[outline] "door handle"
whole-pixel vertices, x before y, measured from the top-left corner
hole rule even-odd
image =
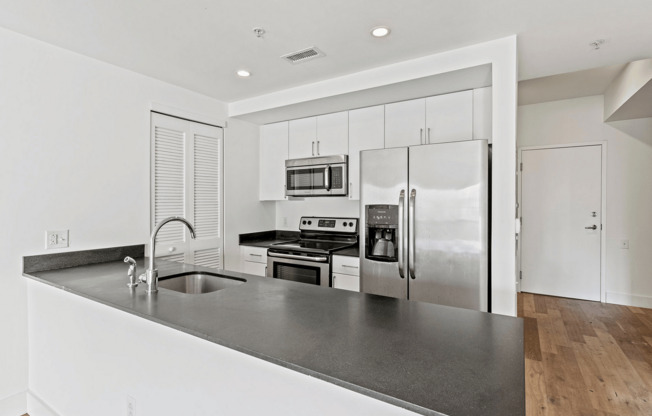
[[[398,236],[397,234],[398,242],[398,264],[399,274],[401,278],[404,278],[404,246],[403,242],[404,224],[404,210],[405,194],[405,190],[401,190],[399,198],[398,207]]]
[[[431,143],[430,130],[431,130],[429,126],[427,129],[427,144],[430,144]]]
[[[324,181],[325,189],[328,191],[330,191],[331,185],[331,177],[330,179],[331,174],[331,170],[330,166],[326,166],[324,173],[325,177],[324,176]]]
[[[316,142],[312,141],[312,156],[315,156],[315,143]]]
[[[593,226],[589,226],[585,227],[585,229],[590,230],[597,230],[597,225],[591,225]]]
[[[423,133],[423,128],[421,128],[420,131],[420,144],[424,144]]]
[[[320,153],[320,142],[321,141],[317,140],[317,154],[319,157]]]
[[[412,189],[409,200],[409,209],[408,216],[409,220],[408,229],[409,238],[408,255],[408,264],[410,276],[412,279],[416,279],[415,270],[415,208],[416,190]]]

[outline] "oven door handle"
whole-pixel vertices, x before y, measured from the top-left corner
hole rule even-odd
[[[324,178],[325,189],[328,191],[330,191],[331,185],[331,169],[330,165],[329,165],[325,167],[324,172],[325,177]]]
[[[315,262],[328,262],[328,257],[323,256],[313,257],[280,253],[273,253],[267,252],[268,257],[273,257],[280,258],[291,259]]]

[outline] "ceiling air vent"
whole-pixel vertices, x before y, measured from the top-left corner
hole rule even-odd
[[[293,64],[301,63],[306,61],[320,57],[325,56],[323,52],[315,47],[312,47],[281,56],[281,58]]]

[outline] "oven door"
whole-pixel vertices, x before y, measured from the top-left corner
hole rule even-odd
[[[330,266],[329,255],[312,255],[308,256],[283,252],[276,252],[268,250],[268,257],[267,277],[299,282],[328,287],[330,287]]]
[[[286,196],[346,196],[348,191],[347,164],[342,163],[340,164],[330,164],[306,166],[286,167]]]

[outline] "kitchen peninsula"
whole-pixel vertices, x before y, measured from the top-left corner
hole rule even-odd
[[[34,395],[56,413],[68,416],[87,414],[104,415],[126,414],[127,402],[135,405],[139,416],[161,414],[280,414],[470,415],[524,415],[523,325],[520,319],[456,308],[340,290],[220,270],[221,275],[247,280],[244,284],[210,293],[191,295],[161,289],[156,295],[147,295],[140,286],[133,290],[126,288],[126,266],[119,257],[126,253],[117,249],[100,263],[84,265],[79,259],[95,257],[98,251],[80,252],[70,264],[58,263],[56,270],[43,270],[42,262],[26,256],[24,274],[29,280],[30,360],[36,361],[30,372]],[[216,271],[211,269],[160,260],[160,277],[191,270]],[[144,259],[141,253],[137,266],[143,271]]]

